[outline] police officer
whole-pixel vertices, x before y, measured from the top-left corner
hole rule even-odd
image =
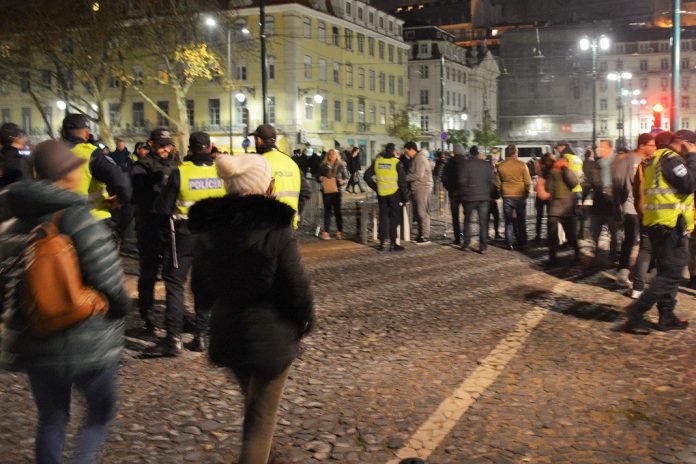
[[[160,194],[172,171],[176,168],[173,141],[170,131],[164,128],[157,128],[151,132],[147,144],[149,151],[146,155],[134,162],[131,172],[131,177],[133,185],[133,199],[135,223],[139,255],[138,305],[146,333],[154,336],[155,326],[150,316],[150,312],[154,302],[154,288],[162,258],[163,241],[165,237],[163,219],[157,215],[154,209],[155,201]]]
[[[74,155],[86,161],[83,165],[82,180],[77,192],[87,197],[92,205],[91,214],[98,220],[111,220],[111,209],[123,204],[128,204],[131,200],[132,189],[128,178],[110,157],[105,155],[103,150],[90,142],[90,132],[88,120],[83,114],[69,114],[63,119],[62,130],[62,135],[66,144]]]
[[[203,132],[193,132],[189,139],[189,155],[180,166],[172,171],[160,195],[155,202],[155,213],[167,219],[169,229],[163,251],[163,268],[162,275],[166,290],[166,306],[165,321],[167,336],[154,350],[165,356],[177,356],[181,351],[181,335],[185,310],[184,295],[184,284],[192,265],[195,239],[188,226],[188,209],[196,202],[206,198],[221,197],[226,194],[222,181],[218,176],[211,152],[211,141],[209,135]],[[194,351],[203,351],[205,347],[202,336],[206,328],[210,308],[203,308],[199,301],[194,301],[196,316],[193,342],[187,347]]]
[[[696,188],[696,133],[686,130],[680,130],[673,135],[669,147],[657,150],[650,164],[645,167],[643,188],[644,194],[643,226],[647,227],[658,274],[641,296],[626,309],[626,317],[616,325],[615,330],[632,333],[643,334],[649,332],[650,325],[644,318],[644,314],[657,302],[659,315],[658,330],[664,331],[687,328],[689,322],[678,319],[674,313],[676,298],[683,271],[689,260],[688,244],[690,235],[694,228],[694,192]]]
[[[379,237],[380,243],[378,250],[384,250],[385,241],[388,232],[391,243],[389,251],[403,251],[404,247],[397,245],[397,229],[401,222],[402,214],[402,205],[408,201],[408,189],[405,172],[402,164],[395,155],[396,147],[392,142],[386,145],[385,151],[379,154],[372,165],[365,171],[364,180],[378,195],[379,219]]]
[[[268,160],[270,164],[275,185],[274,193],[277,200],[290,206],[297,212],[292,226],[297,230],[299,223],[299,216],[307,199],[311,196],[311,185],[303,177],[298,166],[291,157],[278,150],[276,143],[277,133],[274,127],[268,124],[262,124],[248,136],[254,136],[256,152]]]
[[[582,191],[582,184],[584,177],[583,166],[583,162],[581,158],[575,154],[569,142],[565,141],[562,141],[557,143],[556,147],[560,155],[564,157],[568,160],[570,170],[574,173],[578,180],[578,185],[571,191],[578,194],[578,198]]]
[[[17,124],[9,122],[0,126],[0,143],[3,147],[0,151],[0,189],[17,181],[26,181],[32,179],[32,171],[29,159],[29,151],[25,150],[26,140],[24,132]]]

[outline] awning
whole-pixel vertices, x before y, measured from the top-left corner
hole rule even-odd
[[[309,136],[309,134],[306,138],[308,144],[312,146],[313,147],[324,147],[324,143],[319,137],[313,136]]]

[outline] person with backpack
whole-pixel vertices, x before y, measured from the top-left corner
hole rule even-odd
[[[30,285],[29,270],[18,278],[19,284],[14,285],[5,278],[3,313],[4,328],[0,352],[0,368],[26,371],[39,415],[35,445],[36,463],[61,463],[66,430],[70,416],[71,396],[73,385],[84,394],[87,411],[73,462],[80,464],[94,463],[106,437],[109,424],[116,414],[118,366],[124,344],[124,319],[130,307],[130,299],[123,286],[123,274],[118,253],[107,226],[92,216],[87,198],[78,193],[86,160],[78,158],[62,143],[48,140],[37,145],[32,156],[37,182],[14,182],[0,198],[0,220],[16,219],[3,233],[4,237],[25,237],[29,246],[37,246],[39,240],[30,239],[32,230],[38,225],[56,224],[58,233],[69,243],[75,266],[71,269],[60,268],[59,276],[45,275],[45,279],[54,283],[70,271],[77,272],[84,293],[94,295],[101,303],[97,314],[63,327],[60,321],[50,321],[53,328],[50,332],[35,323],[37,307],[49,297],[52,285]],[[25,255],[25,247],[11,247],[12,239],[0,242],[0,253],[4,259]],[[30,268],[43,258],[36,247],[33,262],[26,259],[14,269]],[[31,299],[25,297],[24,286],[30,288]],[[55,299],[62,298],[56,291]]]

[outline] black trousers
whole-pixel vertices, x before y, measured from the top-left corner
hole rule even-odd
[[[341,208],[342,200],[342,193],[340,192],[326,194],[322,194],[324,207],[324,231],[329,232],[330,228],[332,211],[336,221],[337,231],[343,232],[343,221]]]
[[[526,198],[512,198],[508,197],[503,199],[503,206],[505,225],[505,237],[507,245],[513,246],[513,234],[518,245],[522,246],[526,245],[527,240],[526,219]],[[513,219],[513,210],[515,216]]]
[[[559,223],[563,228],[569,243],[573,248],[577,254],[579,250],[576,233],[577,229],[577,221],[576,217],[573,213],[572,215],[563,217],[551,216],[547,217],[548,231],[548,237],[549,255],[551,260],[555,260],[559,244],[558,229]]]
[[[624,214],[623,219],[624,234],[620,252],[619,269],[630,269],[630,261],[632,252],[637,242],[640,225],[640,220],[638,215],[630,214]]]
[[[355,186],[359,187],[362,194],[365,191],[360,183],[360,179],[359,174],[360,173],[356,172],[350,175],[350,178],[346,188],[346,190],[350,190],[351,186],[353,187],[353,192],[355,192]]]
[[[138,304],[140,314],[143,319],[149,318],[149,313],[153,306],[154,302],[154,289],[160,267],[162,263],[162,250],[163,238],[161,233],[160,224],[155,220],[149,217],[140,216],[136,218],[136,227],[137,243],[139,254]]]
[[[166,294],[165,328],[169,337],[180,336],[183,326],[183,317],[185,312],[184,285],[193,261],[193,253],[195,242],[195,236],[189,233],[176,233],[175,245],[176,251],[177,267],[174,262],[172,242],[169,233],[165,242],[163,252],[163,265],[162,276],[165,284]]]
[[[477,211],[479,226],[479,246],[480,250],[484,251],[487,249],[488,233],[488,223],[489,213],[488,209],[491,203],[488,201],[463,201],[465,218],[464,219],[463,246],[469,247],[471,240],[471,224],[473,216],[473,211]]]
[[[682,270],[688,265],[689,259],[688,243],[690,238],[682,234],[676,229],[658,226],[648,228],[648,233],[652,247],[653,255],[655,259],[657,273],[655,278],[641,295],[639,299],[633,303],[629,311],[642,314],[650,310],[653,305],[657,303],[660,319],[673,317],[673,312],[677,303],[676,298],[682,277]]]
[[[500,212],[498,207],[497,200],[491,199],[489,205],[489,213],[493,220],[493,225],[495,237],[499,237]]]
[[[402,220],[402,215],[401,198],[399,193],[386,196],[378,196],[379,218],[379,229],[378,233],[380,242],[384,242],[388,236],[392,244],[396,244],[397,234],[397,229]]]
[[[457,198],[450,197],[450,206],[452,218],[452,222],[454,238],[457,242],[460,240],[461,234],[460,211],[462,206],[462,202]]]

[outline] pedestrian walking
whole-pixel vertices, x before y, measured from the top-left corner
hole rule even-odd
[[[84,396],[86,408],[85,421],[81,429],[72,463],[89,464],[100,461],[97,456],[106,438],[109,424],[115,416],[117,408],[117,374],[124,342],[123,336],[124,318],[129,310],[130,300],[123,286],[123,274],[117,249],[106,226],[90,213],[91,206],[80,192],[86,160],[76,157],[62,142],[46,141],[37,145],[31,157],[38,181],[12,183],[0,198],[0,220],[16,219],[4,234],[28,235],[39,224],[56,223],[59,233],[69,237],[78,260],[82,282],[97,291],[108,301],[108,311],[104,314],[95,315],[50,335],[37,336],[29,329],[27,300],[20,293],[23,286],[19,284],[6,289],[12,296],[4,300],[4,326],[0,362],[3,368],[27,372],[38,415],[35,443],[35,461],[39,464],[60,463],[70,414],[72,390],[75,386]],[[3,257],[12,252],[2,249]],[[3,247],[11,246],[9,241],[3,243]]]
[[[461,231],[460,214],[462,206],[461,197],[458,189],[460,184],[459,178],[464,175],[464,165],[466,151],[463,145],[457,143],[453,145],[453,152],[454,156],[444,165],[442,172],[442,184],[447,191],[449,197],[452,220],[454,238],[453,245],[461,245],[461,239],[462,235]]]
[[[500,218],[500,213],[497,200],[500,198],[498,190],[495,187],[489,191],[489,198],[488,213],[493,220],[494,236],[496,240],[502,238],[499,232]],[[479,159],[481,155],[477,146],[470,147],[469,154],[469,159]],[[496,173],[496,167],[492,160],[487,160],[494,174],[494,180]]]
[[[508,145],[505,150],[506,160],[497,166],[496,186],[503,199],[503,203],[505,222],[505,231],[506,249],[513,250],[513,231],[515,236],[517,248],[521,250],[525,248],[527,241],[526,218],[526,202],[531,186],[531,177],[526,164],[518,159],[518,150],[516,145]]]
[[[592,184],[590,180],[595,169],[598,169],[594,149],[588,148],[584,153],[582,166],[583,174],[579,181],[581,185],[580,199],[577,210],[578,233],[577,234],[578,239],[584,239],[586,235],[587,222],[591,215],[590,212],[592,204],[592,199],[590,194],[592,193]]]
[[[379,212],[379,243],[378,250],[384,250],[387,236],[390,240],[390,251],[403,251],[404,247],[397,244],[397,231],[402,219],[402,207],[408,200],[408,187],[403,166],[395,155],[396,149],[395,144],[389,142],[386,146],[384,151],[377,156],[374,162],[365,172],[364,179],[368,186],[377,192]]]
[[[360,182],[360,147],[353,147],[347,159],[347,163],[350,176],[350,179],[346,188],[346,191],[350,191],[352,193],[356,193],[355,190],[356,185],[360,190],[360,193],[364,193],[364,190]],[[352,186],[352,191],[350,190]]]
[[[418,236],[416,240],[416,244],[425,244],[430,243],[430,201],[434,184],[429,156],[427,149],[418,150],[416,143],[411,141],[406,143],[404,147],[404,153],[410,161],[410,165],[409,170],[406,176],[406,180],[409,184],[414,204],[415,213],[418,224]]]
[[[195,296],[211,307],[209,356],[214,363],[230,368],[240,385],[244,398],[244,422],[240,464],[266,464],[269,459],[278,408],[291,364],[298,353],[300,339],[309,333],[315,321],[310,280],[304,269],[292,228],[295,212],[290,206],[273,198],[273,182],[271,164],[262,157],[254,155],[220,156],[216,161],[217,171],[228,193],[225,197],[202,200],[194,205],[189,212],[190,227],[200,237],[193,259],[202,266],[192,278],[192,288]]]
[[[19,181],[30,181],[33,177],[29,157],[25,152],[26,138],[24,131],[16,124],[8,122],[0,126],[0,143],[2,147],[0,150],[0,189]]]
[[[206,132],[192,132],[189,138],[189,156],[181,165],[172,170],[153,206],[155,214],[161,218],[165,229],[161,235],[165,238],[162,251],[162,276],[166,291],[166,302],[165,317],[166,337],[157,345],[146,353],[150,355],[177,356],[182,352],[181,334],[183,330],[185,312],[184,285],[192,266],[196,238],[189,228],[188,215],[191,206],[198,201],[208,198],[224,196],[226,192],[213,164],[211,140]],[[200,352],[205,349],[205,337],[210,309],[194,298],[195,321],[193,329],[194,338],[187,348],[193,351]]]
[[[144,329],[147,334],[155,335],[156,327],[150,315],[154,302],[154,288],[158,273],[162,263],[163,245],[167,240],[169,229],[168,225],[162,216],[157,214],[154,207],[155,203],[171,173],[176,167],[173,142],[170,131],[165,128],[158,128],[152,131],[147,142],[149,149],[148,154],[134,163],[131,173],[133,188],[133,197],[135,224],[139,256],[138,303],[140,315],[144,323]],[[181,346],[173,347],[173,351],[180,351]]]
[[[487,252],[488,236],[488,221],[492,192],[496,191],[495,174],[490,162],[482,160],[477,156],[471,156],[459,165],[456,190],[459,194],[459,200],[464,206],[464,223],[462,249],[466,250],[470,248],[471,242],[471,224],[474,210],[477,212],[479,225],[479,251],[482,255]],[[475,146],[469,151],[472,155],[479,152]]]
[[[544,154],[540,161],[540,174],[537,180],[537,195],[541,200],[549,201],[547,223],[547,237],[549,249],[549,264],[555,264],[559,245],[559,224],[562,226],[568,241],[574,251],[576,262],[581,258],[580,250],[576,236],[576,217],[575,210],[577,197],[574,190],[578,183],[578,179],[570,168],[567,158],[561,156],[557,161],[552,154]]]
[[[324,230],[321,234],[322,240],[330,240],[330,232],[331,216],[333,212],[335,218],[337,230],[334,237],[338,240],[343,240],[343,220],[341,208],[343,187],[347,182],[349,177],[345,164],[339,156],[337,149],[330,149],[325,160],[320,164],[318,181],[321,185],[322,196],[324,207]]]
[[[611,166],[614,214],[615,221],[623,226],[623,236],[617,273],[617,282],[627,287],[631,285],[629,278],[631,265],[631,255],[639,237],[640,223],[638,212],[635,206],[634,189],[634,183],[638,169],[644,158],[651,158],[656,148],[654,138],[651,134],[647,133],[639,135],[636,151],[634,152],[617,155]]]
[[[608,230],[610,238],[610,259],[612,263],[618,262],[618,239],[620,224],[617,220],[613,186],[612,185],[612,173],[611,166],[615,157],[611,140],[601,140],[599,146],[599,158],[591,170],[589,181],[592,191],[592,200],[590,225],[592,236],[595,246],[595,257],[599,256],[599,246],[601,234],[604,227]]]
[[[645,168],[643,225],[647,226],[656,263],[657,275],[640,297],[627,307],[625,317],[615,326],[616,330],[630,333],[645,334],[649,332],[650,326],[643,315],[657,303],[659,316],[657,329],[663,331],[683,329],[688,326],[688,322],[680,319],[675,315],[676,299],[684,267],[688,266],[689,258],[688,248],[689,236],[694,230],[694,191],[696,191],[696,133],[688,130],[680,130],[673,135],[669,148],[657,150],[650,164]]]

